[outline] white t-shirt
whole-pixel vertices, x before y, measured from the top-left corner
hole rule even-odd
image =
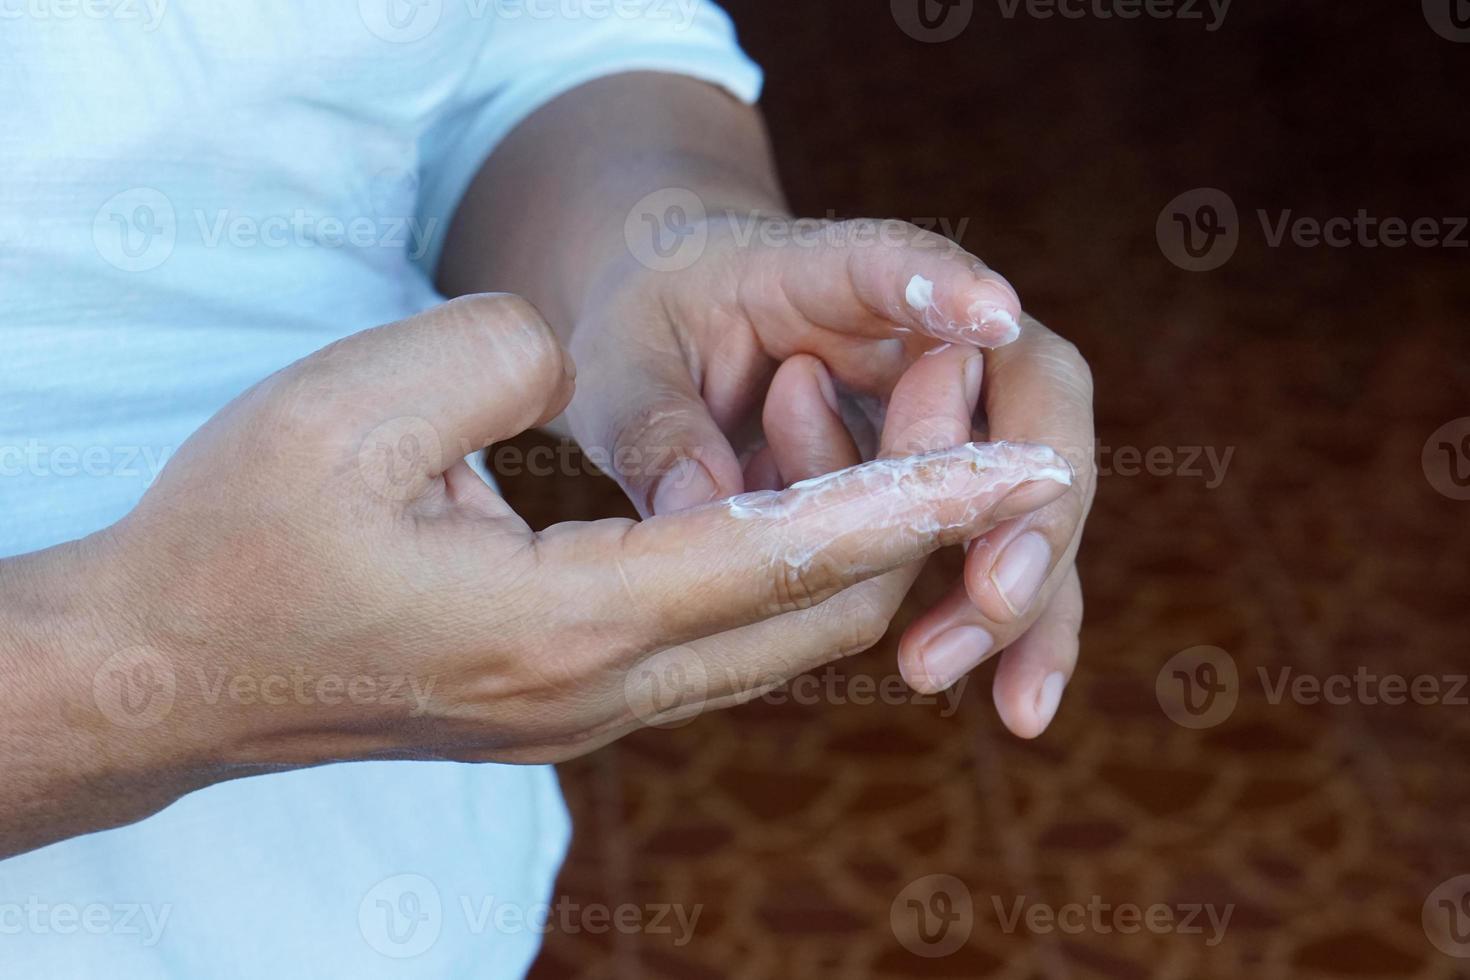
[[[0,0],[0,556],[26,553],[103,528],[127,512],[181,441],[234,396],[265,375],[345,335],[439,303],[430,278],[455,205],[489,151],[527,114],[570,87],[623,70],[665,70],[707,79],[753,101],[761,75],[739,51],[726,15],[704,0]],[[533,958],[570,828],[551,768],[362,762],[228,782],[193,794],[139,824],[69,840],[0,863],[0,977],[519,977]]]

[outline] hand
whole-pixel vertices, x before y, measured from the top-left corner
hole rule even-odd
[[[854,615],[862,583],[1057,499],[1069,477],[1063,460],[1042,447],[969,447],[860,465],[803,488],[752,494],[640,523],[623,520],[558,525],[535,534],[461,457],[554,417],[573,395],[573,364],[534,310],[515,296],[463,298],[407,321],[354,335],[268,378],[228,406],[184,444],[134,511],[106,534],[103,561],[115,610],[111,646],[71,661],[89,694],[109,669],[140,664],[173,681],[169,710],[127,734],[129,750],[181,760],[212,779],[268,768],[365,758],[439,758],[525,762],[561,760],[590,750],[635,729],[737,701],[882,635],[888,606]],[[83,712],[102,731],[111,719],[103,699]],[[314,683],[270,687],[266,679],[304,676]],[[660,688],[664,672],[698,684]],[[250,698],[232,697],[242,677]],[[334,678],[329,699],[319,683]]]
[[[785,486],[800,476],[774,465],[773,453],[747,423],[764,401],[765,440],[787,419],[786,445],[828,444],[824,456],[838,466],[851,458],[848,428],[829,426],[822,412],[857,395],[880,404],[939,340],[970,348],[945,378],[923,375],[981,410],[988,438],[1050,445],[1066,455],[1077,474],[1076,488],[1045,509],[996,529],[971,545],[962,583],[905,631],[899,665],[921,691],[946,686],[990,656],[1010,646],[996,675],[995,696],[1000,717],[1017,734],[1034,738],[1050,722],[1075,663],[1083,600],[1073,561],[1095,487],[1090,373],[1074,346],[1024,314],[1010,284],[946,240],[900,223],[844,223],[826,228],[823,243],[761,235],[749,216],[713,218],[704,252],[687,270],[668,273],[645,271],[612,280],[593,296],[571,339],[584,372],[569,418],[578,440],[611,458],[640,464],[613,472],[643,513],[668,513],[753,486]],[[950,446],[968,436],[938,424],[907,437],[908,446],[934,449],[941,433]],[[790,378],[809,376],[805,385],[778,386],[771,381],[778,365],[806,355]],[[1002,345],[982,355],[979,346]]]

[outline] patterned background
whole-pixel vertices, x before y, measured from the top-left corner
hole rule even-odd
[[[1082,660],[1052,730],[1032,744],[1008,736],[994,715],[985,667],[951,712],[941,705],[754,704],[670,731],[647,731],[560,769],[578,834],[557,895],[574,903],[702,906],[693,936],[572,929],[552,932],[534,977],[849,977],[1118,978],[1470,976],[1470,960],[1446,956],[1429,939],[1470,928],[1470,912],[1420,917],[1433,889],[1470,869],[1470,707],[1271,698],[1282,669],[1319,679],[1357,672],[1437,679],[1446,693],[1469,667],[1470,503],[1445,496],[1450,458],[1421,452],[1437,427],[1470,415],[1470,248],[1271,247],[1255,212],[1439,219],[1470,214],[1469,47],[1436,36],[1418,5],[1238,4],[1213,33],[1197,20],[1039,19],[979,2],[960,37],[942,44],[912,40],[885,4],[729,2],[749,51],[769,69],[766,103],[786,182],[799,213],[969,219],[964,243],[1015,281],[1030,310],[1078,343],[1097,372],[1099,439],[1104,450],[1166,448],[1181,470],[1189,446],[1234,451],[1222,482],[1181,472],[1103,475],[1081,562],[1088,603]],[[1170,199],[1201,186],[1226,190],[1240,211],[1239,250],[1218,270],[1191,274],[1167,261],[1154,222]],[[1204,644],[1222,649],[1237,674],[1235,710],[1206,729],[1172,723],[1155,692],[1159,673],[1174,654]],[[1222,936],[1199,914],[1200,932],[1007,929],[1012,907],[1086,905],[1093,902],[1232,911]],[[601,479],[507,480],[508,495],[534,523],[626,512],[614,487]],[[953,875],[949,896],[970,899],[969,934],[952,954],[928,957],[903,902],[933,874]],[[893,676],[893,640],[838,666],[839,678]],[[918,595],[933,599],[957,564],[947,555],[920,580]]]

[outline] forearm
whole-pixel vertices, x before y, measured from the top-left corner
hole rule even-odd
[[[542,311],[565,343],[581,314],[584,301],[600,280],[637,266],[625,239],[624,226],[633,207],[649,193],[673,187],[694,192],[710,212],[784,211],[760,112],[703,82],[675,75],[640,73],[616,76],[583,85],[542,108],[512,133],[486,161],[455,216],[439,272],[439,287],[449,296],[482,291],[510,291],[526,296]]]
[[[164,684],[162,675],[143,676],[150,667],[168,668],[159,661],[149,662],[125,593],[98,554],[106,546],[96,537],[0,562],[0,677],[7,695],[0,727],[0,859],[60,840],[138,820],[217,778],[191,760],[190,742],[158,715],[162,701],[149,705],[144,699],[165,690],[129,692],[117,686],[134,680]],[[132,669],[140,672],[133,678],[111,676]]]

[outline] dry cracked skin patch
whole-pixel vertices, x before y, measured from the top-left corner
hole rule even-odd
[[[762,491],[738,495],[722,504],[736,519],[768,522],[777,534],[783,525],[793,528],[792,547],[781,556],[788,565],[803,566],[831,543],[854,536],[896,531],[928,539],[973,524],[1012,490],[1030,483],[1051,482],[1070,487],[1073,479],[1072,469],[1058,453],[1046,446],[999,442],[973,443],[917,456],[877,460],[800,482],[783,491]],[[830,518],[829,538],[816,545],[824,518]]]

